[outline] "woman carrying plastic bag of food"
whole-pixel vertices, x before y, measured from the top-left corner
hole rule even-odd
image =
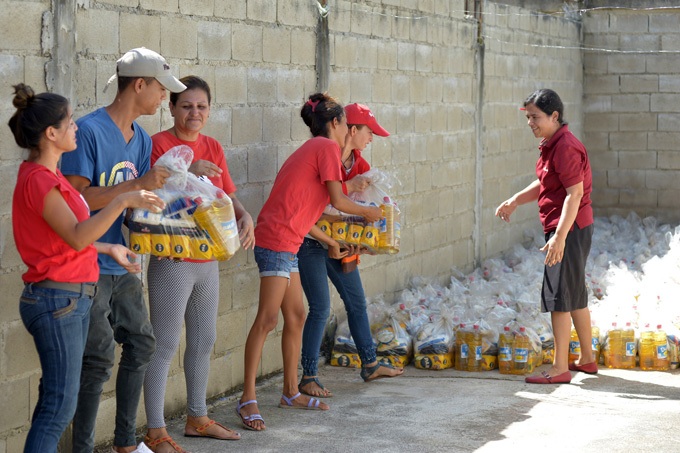
[[[301,395],[298,388],[297,372],[305,315],[297,255],[304,238],[319,218],[329,201],[341,211],[364,217],[373,223],[382,217],[380,208],[356,204],[342,193],[341,153],[348,131],[344,109],[336,100],[323,93],[312,94],[301,110],[301,116],[313,135],[284,162],[274,182],[271,192],[258,217],[255,233],[256,238],[255,257],[260,273],[260,288],[258,312],[248,335],[245,348],[244,390],[236,410],[245,428],[258,431],[266,428],[257,404],[255,384],[263,346],[268,333],[276,327],[281,311],[284,321],[282,340],[283,370],[283,391],[278,407],[294,409],[327,410],[329,406],[315,398]]]
[[[165,389],[170,365],[179,345],[183,324],[186,324],[186,350],[184,354],[184,368],[187,381],[187,421],[184,433],[188,436],[233,440],[238,439],[239,434],[210,419],[207,412],[206,397],[211,355],[216,337],[216,325],[219,297],[219,276],[218,261],[206,255],[205,259],[158,259],[152,256],[148,270],[150,317],[157,343],[157,348],[146,372],[144,384],[144,398],[149,430],[144,440],[155,451],[156,445],[168,442],[175,450],[180,449],[168,435],[164,418]],[[229,174],[222,147],[216,140],[200,133],[209,118],[211,97],[210,88],[204,80],[195,76],[187,76],[180,80],[188,87],[184,92],[171,94],[169,107],[174,120],[174,126],[153,136],[152,164],[161,164],[169,150],[182,145],[194,151],[190,162],[179,162],[178,166],[188,165],[189,174],[183,173],[188,186],[206,184],[219,196],[232,203],[241,243],[246,250],[254,246],[253,219],[235,196],[236,189]],[[231,249],[238,249],[238,239],[234,236],[235,246]],[[165,187],[171,185],[172,175]],[[192,175],[199,177],[201,181],[197,181]],[[180,170],[178,180],[183,175]]]
[[[540,155],[536,167],[537,179],[498,207],[494,215],[507,222],[517,206],[538,200],[539,215],[545,234],[546,244],[541,250],[546,252],[541,305],[542,312],[550,312],[555,344],[555,354],[552,367],[540,376],[532,376],[525,378],[528,383],[546,384],[569,383],[572,377],[570,370],[594,374],[598,372],[591,348],[581,348],[581,356],[576,362],[568,363],[569,345],[572,320],[582,344],[591,344],[591,321],[588,306],[588,292],[585,282],[585,265],[591,246],[593,231],[593,215],[590,196],[592,185],[591,169],[586,149],[572,134],[563,118],[563,105],[557,93],[549,89],[540,89],[531,94],[524,102],[528,124],[535,136],[543,139],[539,145]]]
[[[319,352],[324,328],[330,312],[330,295],[328,283],[328,277],[338,291],[347,311],[347,321],[362,364],[361,376],[366,382],[381,377],[391,377],[402,373],[404,369],[395,369],[378,363],[374,344],[366,311],[366,300],[356,260],[361,252],[358,246],[346,244],[343,251],[338,242],[315,226],[305,238],[298,254],[301,283],[308,301],[309,311],[304,327],[301,359],[303,374],[299,387],[300,391],[306,394],[319,397],[329,397],[332,393],[320,383],[317,376]],[[343,192],[350,196],[369,187],[371,180],[361,175],[370,170],[370,165],[360,154],[372,140],[374,134],[385,137],[390,134],[379,125],[371,111],[366,106],[354,103],[345,107],[348,130],[341,156],[342,168]]]

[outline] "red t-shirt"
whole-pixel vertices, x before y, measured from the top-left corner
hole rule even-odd
[[[355,149],[353,150],[354,156],[354,163],[349,172],[342,168],[343,178],[343,182],[342,186],[344,194],[346,195],[348,194],[347,189],[345,182],[352,179],[356,176],[364,173],[370,170],[370,166],[366,160],[362,157],[360,151]]]
[[[220,176],[209,178],[213,185],[223,190],[228,194],[234,193],[236,189],[228,171],[223,149],[217,140],[207,136],[200,134],[195,142],[184,141],[174,136],[167,131],[163,131],[152,136],[153,145],[151,159],[151,167],[155,164],[156,160],[166,152],[172,148],[181,145],[185,145],[191,148],[194,152],[193,163],[199,160],[204,160],[212,162],[222,169],[222,173]]]
[[[319,218],[329,200],[329,196],[325,181],[343,181],[340,147],[336,142],[324,137],[316,137],[307,141],[285,161],[276,178],[270,194],[258,217],[255,231],[256,245],[273,251],[297,253],[304,237]]]
[[[59,282],[73,283],[96,282],[99,277],[99,268],[97,262],[97,251],[91,244],[79,252],[72,248],[55,232],[43,218],[44,198],[52,188],[56,187],[80,223],[90,217],[89,208],[81,194],[71,186],[58,169],[55,174],[41,164],[24,161],[20,166],[13,197],[12,214],[13,231],[15,243],[21,257],[29,270],[21,276],[24,282],[37,282],[47,279]]]
[[[583,194],[575,221],[579,228],[583,228],[593,223],[593,214],[590,196],[592,189],[592,180],[591,169],[586,150],[582,143],[568,130],[568,125],[563,125],[549,140],[541,142],[539,148],[541,153],[536,166],[537,176],[541,184],[538,201],[540,219],[546,233],[557,228],[567,194],[566,189],[579,183],[583,182]],[[572,224],[570,231],[574,230]]]

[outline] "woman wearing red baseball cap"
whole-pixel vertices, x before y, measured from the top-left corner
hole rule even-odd
[[[341,262],[343,258],[362,253],[359,247],[341,248],[337,242],[315,226],[305,238],[298,253],[298,262],[302,286],[308,301],[309,311],[303,331],[302,352],[301,362],[304,374],[298,387],[301,392],[316,397],[330,397],[332,393],[319,382],[317,374],[319,351],[326,322],[330,313],[330,295],[327,281],[329,277],[340,295],[345,305],[349,327],[362,363],[361,377],[367,382],[378,378],[398,376],[403,373],[403,368],[396,368],[378,363],[367,314],[364,292],[358,268],[348,273],[343,272]],[[352,192],[362,192],[370,183],[370,179],[360,176],[371,168],[368,162],[361,156],[361,152],[373,139],[374,134],[385,137],[390,134],[376,122],[375,117],[368,107],[355,103],[345,107],[348,129],[341,157],[342,162],[343,190],[346,194]]]

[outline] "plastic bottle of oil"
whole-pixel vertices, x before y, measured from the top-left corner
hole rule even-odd
[[[649,324],[646,324],[644,330],[640,334],[640,348],[639,352],[640,356],[640,368],[643,370],[654,370],[655,342],[654,335],[654,331],[650,329]]]
[[[623,329],[619,329],[616,322],[612,322],[612,326],[607,335],[605,346],[604,356],[605,366],[609,368],[621,368],[623,357],[625,354],[625,344],[623,341]]]
[[[591,328],[592,342],[592,350],[596,365],[598,362],[599,364],[601,348],[600,343],[600,331],[599,327],[595,326],[593,321]]]
[[[212,252],[217,260],[227,260],[233,256],[240,247],[238,232],[233,205],[228,196],[222,192],[218,192],[216,200],[211,203],[200,203],[194,212],[193,217],[199,227],[203,229],[210,238],[212,247]]]
[[[577,334],[575,329],[572,327],[571,334],[569,352],[569,362],[572,362],[578,360],[580,356],[581,348],[580,342]]]
[[[456,345],[454,357],[454,366],[456,370],[466,371],[468,367],[468,361],[469,351],[467,341],[467,334],[466,327],[465,323],[461,323],[456,333]]]
[[[513,365],[512,356],[513,341],[514,337],[510,327],[506,326],[500,335],[498,344],[499,352],[498,356],[499,364],[499,370],[501,374],[511,374]]]
[[[378,247],[381,253],[390,254],[395,254],[399,252],[400,246],[400,226],[401,221],[400,216],[400,212],[395,203],[391,202],[390,198],[386,196],[383,203],[380,206],[384,220],[380,220],[380,228],[378,240]]]
[[[636,364],[636,349],[635,332],[631,324],[631,322],[627,322],[624,329],[622,331],[622,337],[621,341],[625,349],[622,355],[621,360],[621,368],[635,368]]]
[[[521,375],[526,374],[528,368],[529,348],[529,338],[524,327],[520,327],[519,332],[514,337],[512,349],[513,359],[513,363],[512,374],[516,374]]]
[[[668,370],[670,363],[668,351],[668,342],[666,334],[661,325],[657,325],[657,329],[654,332],[654,366],[656,370]]]
[[[469,353],[467,370],[471,372],[477,372],[481,371],[482,355],[482,335],[479,325],[475,324],[472,331],[468,335],[468,349]]]

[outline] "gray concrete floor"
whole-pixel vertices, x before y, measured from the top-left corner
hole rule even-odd
[[[472,374],[453,370],[425,371],[408,366],[403,377],[366,383],[360,379],[358,370],[326,366],[320,369],[321,380],[335,395],[324,400],[332,407],[328,412],[278,409],[282,377],[276,376],[261,384],[258,390],[259,407],[267,425],[266,431],[254,432],[242,428],[234,412],[237,394],[210,405],[209,416],[227,426],[242,433],[242,439],[237,441],[184,438],[184,419],[180,418],[168,421],[169,434],[184,448],[194,453],[241,451],[264,452],[322,451],[327,452],[395,452],[399,451],[500,452],[536,451],[555,452],[680,452],[680,370],[657,372],[601,369],[597,376],[574,372],[571,384],[553,385],[532,385],[524,383],[523,377],[502,375],[497,370]]]

